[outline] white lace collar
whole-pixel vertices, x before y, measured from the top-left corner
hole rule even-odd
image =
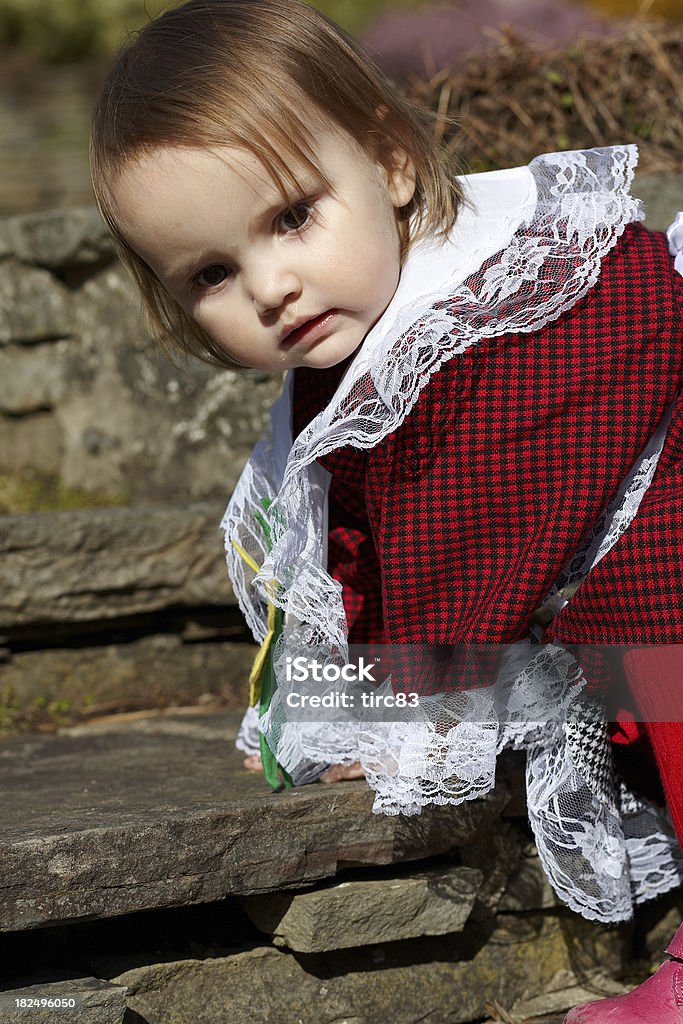
[[[430,305],[455,289],[488,258],[506,247],[520,224],[532,215],[536,205],[536,186],[534,177],[528,166],[458,177],[464,197],[455,225],[447,238],[430,237],[414,244],[403,265],[398,286],[387,309],[368,334],[344,375],[340,386],[346,389],[371,369],[383,339],[396,337],[414,317],[415,309]],[[292,401],[295,371],[288,371],[281,397],[271,410],[271,427],[274,439],[277,474],[281,480],[292,443]]]
[[[378,345],[385,336],[397,336],[407,318],[413,315],[416,305],[430,305],[456,288],[488,258],[506,246],[521,223],[532,215],[536,205],[536,184],[528,166],[464,176],[458,179],[465,196],[455,224],[447,239],[432,237],[417,243],[410,251],[403,265],[397,289],[387,309],[368,334],[344,377],[358,378],[369,368]]]

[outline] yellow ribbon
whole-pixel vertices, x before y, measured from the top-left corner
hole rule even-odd
[[[256,707],[260,702],[262,674],[263,666],[273,640],[275,632],[275,620],[276,606],[268,600],[267,611],[267,624],[268,628],[266,634],[253,663],[249,677],[249,704]],[[237,541],[233,539],[232,544],[238,553],[249,567],[257,574],[260,570],[256,562]]]

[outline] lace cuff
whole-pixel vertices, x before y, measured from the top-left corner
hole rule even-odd
[[[683,212],[679,211],[675,219],[666,232],[669,244],[669,250],[674,259],[674,267],[677,272],[683,276]]]

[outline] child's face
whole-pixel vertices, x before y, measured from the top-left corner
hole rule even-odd
[[[136,160],[120,174],[112,191],[120,227],[129,244],[148,264],[172,297],[239,364],[271,372],[301,366],[320,368],[333,366],[352,354],[387,307],[396,289],[400,271],[400,242],[395,210],[411,201],[415,185],[412,165],[399,154],[390,172],[367,156],[346,132],[322,129],[312,130],[315,160],[331,185],[329,189],[297,163],[292,168],[305,189],[286,202],[264,166],[248,151],[223,147],[218,149],[162,148]]]

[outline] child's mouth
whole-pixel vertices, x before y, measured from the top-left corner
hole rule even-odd
[[[281,340],[280,345],[287,348],[304,341],[312,343],[324,337],[333,327],[339,316],[339,311],[334,308],[304,322],[290,332]]]

